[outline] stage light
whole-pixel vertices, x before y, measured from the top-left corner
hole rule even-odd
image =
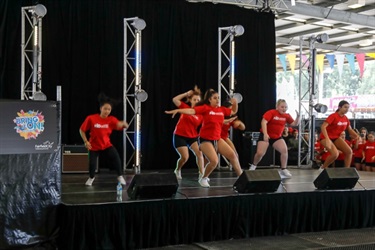
[[[237,103],[241,103],[243,99],[243,96],[239,93],[233,93],[233,94],[232,98],[236,99]]]
[[[143,19],[137,18],[130,24],[134,26],[134,28],[141,31],[142,30],[146,27],[146,23]]]
[[[134,95],[137,100],[141,102],[143,102],[147,100],[148,99],[148,95],[147,92],[142,89],[139,89],[139,91],[138,89]]]
[[[233,35],[237,37],[237,36],[241,36],[244,32],[244,27],[241,25],[234,25],[236,26],[232,26],[231,31],[233,34]]]
[[[311,42],[315,42],[322,43],[327,42],[329,38],[328,34],[324,33],[318,35],[317,36],[313,35],[308,39]]]
[[[326,105],[318,103],[319,104],[316,104],[313,106],[315,110],[319,113],[326,113],[328,109],[328,107]]]
[[[324,33],[323,34],[319,34],[316,38],[316,41],[320,43],[327,42],[329,38],[328,34]]]
[[[32,100],[37,101],[46,101],[47,99],[46,95],[42,92],[40,91],[38,91],[34,93],[32,99]]]
[[[33,10],[35,15],[39,18],[42,18],[46,15],[47,11],[46,7],[45,6],[41,4],[37,4],[34,8]]]

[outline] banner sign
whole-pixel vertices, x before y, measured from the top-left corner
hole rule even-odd
[[[17,154],[40,153],[49,153],[54,152],[57,148],[58,138],[57,103],[52,101],[31,101],[9,100],[0,100],[0,154]]]

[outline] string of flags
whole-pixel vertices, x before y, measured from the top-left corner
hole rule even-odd
[[[315,59],[317,68],[319,72],[323,72],[324,68],[324,59],[326,58],[329,64],[331,69],[333,69],[336,61],[339,74],[341,78],[341,76],[345,59],[346,59],[348,63],[353,74],[355,73],[355,61],[357,61],[360,72],[360,78],[362,78],[364,70],[364,64],[366,56],[370,57],[375,58],[375,53],[359,53],[357,54],[317,54]],[[289,67],[294,75],[297,54],[279,54],[277,55],[284,70],[287,71],[287,62],[289,62]],[[307,55],[302,54],[301,57],[302,63],[305,67],[309,67],[309,59]]]

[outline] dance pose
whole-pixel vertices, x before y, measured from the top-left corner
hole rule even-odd
[[[191,115],[181,114],[180,118],[176,125],[173,136],[173,145],[176,151],[179,155],[174,173],[178,179],[182,179],[181,170],[183,166],[189,158],[189,149],[193,152],[196,158],[196,163],[198,167],[199,173],[199,180],[203,177],[204,170],[204,166],[203,153],[199,150],[198,139],[198,127],[201,125],[203,118],[201,115]],[[201,99],[201,93],[199,88],[195,85],[194,89],[178,95],[173,98],[173,104],[180,109],[189,108],[193,108]],[[185,97],[190,105],[182,101]]]
[[[211,89],[206,92],[203,100],[197,104],[196,104],[194,108],[184,109],[177,109],[169,111],[164,112],[170,115],[171,113],[173,118],[177,113],[194,115],[200,113],[203,117],[203,121],[199,136],[200,149],[209,161],[206,166],[203,178],[198,181],[202,187],[209,187],[209,176],[218,164],[218,157],[217,153],[221,154],[229,160],[238,177],[242,174],[242,170],[235,152],[232,149],[227,143],[220,139],[222,125],[224,121],[224,117],[236,114],[238,106],[235,99],[230,99],[233,105],[231,109],[221,106],[218,93],[212,89]]]
[[[279,99],[276,104],[276,109],[268,110],[263,116],[261,123],[261,133],[258,140],[257,147],[257,151],[254,157],[253,164],[250,165],[250,170],[256,170],[257,165],[265,154],[269,145],[272,145],[274,149],[280,152],[280,157],[281,169],[280,173],[281,177],[288,178],[292,177],[291,173],[287,170],[288,150],[287,146],[284,139],[282,137],[282,133],[286,124],[288,124],[291,126],[297,126],[299,123],[299,115],[297,111],[296,112],[297,116],[295,120],[286,112],[288,108],[286,101],[282,99]]]
[[[87,116],[80,128],[79,132],[84,142],[85,146],[89,151],[89,178],[86,182],[86,185],[91,186],[95,178],[95,172],[99,156],[105,155],[117,172],[117,180],[123,185],[127,185],[122,175],[121,161],[118,153],[110,141],[110,135],[113,130],[121,130],[128,127],[128,124],[124,121],[120,121],[110,114],[114,105],[115,101],[101,93],[98,98],[100,105],[100,113]],[[89,139],[87,138],[86,133],[89,132]]]
[[[339,154],[339,149],[344,155],[344,167],[350,168],[352,157],[352,150],[350,146],[340,136],[343,131],[348,130],[349,134],[352,139],[356,139],[359,137],[353,129],[352,129],[349,121],[345,114],[348,112],[350,106],[348,102],[344,100],[339,102],[338,108],[335,113],[328,116],[321,126],[320,142],[329,153],[327,158],[321,168],[327,168],[331,164],[338,158]]]

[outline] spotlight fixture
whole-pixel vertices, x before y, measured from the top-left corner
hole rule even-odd
[[[312,107],[319,113],[326,113],[328,109],[328,107],[326,105],[318,103],[319,104],[316,104]]]
[[[231,33],[235,35],[233,36],[241,36],[244,32],[244,27],[241,25],[234,25],[236,26],[232,26],[230,30]]]
[[[148,95],[147,92],[142,89],[140,89],[136,91],[134,95],[137,100],[141,102],[143,102],[147,100],[148,99]]]
[[[236,99],[236,100],[238,104],[242,102],[243,98],[243,96],[239,93],[233,93],[232,98]]]
[[[319,34],[315,36],[316,35],[312,35],[308,40],[311,42],[314,42],[323,43],[327,42],[329,38],[328,34],[324,33],[320,34]]]
[[[137,18],[130,24],[134,26],[134,28],[141,31],[142,30],[146,27],[146,23],[143,19]]]
[[[37,16],[38,18],[42,18],[46,15],[47,11],[46,7],[45,6],[41,4],[38,4],[34,6],[33,10],[33,14]]]

